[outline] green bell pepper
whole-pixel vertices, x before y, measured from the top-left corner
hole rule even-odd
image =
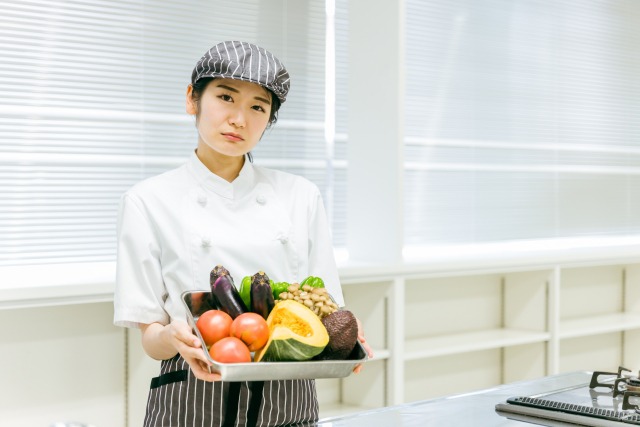
[[[251,292],[250,294],[251,286],[251,276],[246,276],[242,279],[239,291],[240,296],[243,301],[247,307],[247,308],[251,307]]]
[[[305,284],[310,286],[314,288],[324,288],[325,286],[322,278],[314,276],[310,276],[306,278],[300,283],[301,287],[305,285]]]
[[[288,289],[290,285],[288,282],[278,282],[270,284],[272,288],[274,299],[278,300],[280,293],[288,291]]]

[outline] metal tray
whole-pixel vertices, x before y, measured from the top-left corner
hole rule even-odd
[[[199,316],[207,310],[215,308],[211,301],[211,292],[201,291],[187,291],[182,294],[182,300],[187,310],[188,322],[202,343],[205,354],[212,363],[209,371],[220,373],[223,381],[256,381],[300,379],[341,378],[349,376],[356,365],[367,361],[367,354],[359,340],[348,360],[285,362],[220,363],[215,361],[210,357],[201,335],[196,326],[196,322]]]

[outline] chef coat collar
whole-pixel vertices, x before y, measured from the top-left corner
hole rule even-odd
[[[197,156],[194,149],[189,159],[187,166],[200,185],[206,189],[214,192],[222,197],[229,199],[239,198],[250,191],[253,187],[255,174],[253,166],[246,155],[244,164],[238,176],[233,182],[229,182],[210,171],[201,161]]]

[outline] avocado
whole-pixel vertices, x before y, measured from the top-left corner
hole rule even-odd
[[[357,341],[358,333],[357,321],[353,313],[347,310],[338,310],[322,318],[322,322],[328,332],[329,338],[329,342],[325,348],[315,359],[322,360],[343,360],[347,359],[356,345]]]

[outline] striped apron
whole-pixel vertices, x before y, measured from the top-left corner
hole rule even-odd
[[[314,380],[294,380],[239,382],[207,382],[195,378],[185,360],[178,354],[174,358],[162,361],[160,375],[152,379],[147,405],[144,427],[207,427],[310,426],[315,425],[318,418],[318,404]]]

